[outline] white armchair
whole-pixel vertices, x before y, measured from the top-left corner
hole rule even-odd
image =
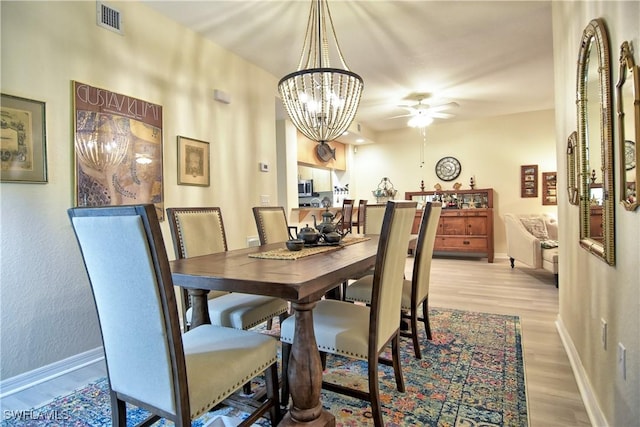
[[[557,220],[549,214],[518,214],[506,213],[504,217],[507,243],[507,255],[510,259],[512,269],[516,260],[532,268],[542,268],[554,274],[556,286],[558,288],[558,252],[557,243],[558,235]]]

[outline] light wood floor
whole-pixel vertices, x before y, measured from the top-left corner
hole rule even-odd
[[[429,306],[520,316],[521,321],[530,423],[531,427],[550,427],[591,426],[578,390],[570,365],[555,326],[558,304],[558,292],[555,287],[553,275],[542,270],[535,270],[516,265],[512,270],[507,259],[496,259],[492,265],[481,259],[472,258],[466,259],[434,258],[432,266]],[[88,367],[60,378],[7,397],[1,402],[2,410],[14,410],[27,409],[40,406],[56,396],[67,394],[93,380],[105,375],[104,365]],[[407,277],[411,277],[412,257],[407,262]]]

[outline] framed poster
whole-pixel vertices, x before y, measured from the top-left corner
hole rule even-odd
[[[557,175],[556,172],[542,172],[542,205],[557,205],[557,187],[556,183],[557,179]]]
[[[182,136],[177,136],[178,150],[178,185],[210,186],[210,156],[209,143]]]
[[[1,132],[0,155],[0,182],[28,183],[47,183],[46,146],[46,132],[45,103],[28,99],[5,94],[1,94],[0,105],[0,122]]]
[[[78,82],[73,81],[75,167],[76,179],[76,205],[82,206],[124,205],[154,203],[159,220],[164,220],[163,188],[162,106]]]
[[[531,198],[538,197],[538,165],[522,165],[521,168],[521,198]]]

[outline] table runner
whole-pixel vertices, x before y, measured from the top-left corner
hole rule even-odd
[[[293,260],[321,253],[337,250],[345,246],[369,240],[371,238],[355,235],[357,236],[347,236],[342,239],[339,245],[331,246],[322,246],[306,247],[299,251],[290,251],[286,248],[280,248],[267,251],[250,254],[248,256],[253,258],[270,259]]]

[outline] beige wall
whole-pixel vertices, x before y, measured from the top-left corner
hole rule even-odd
[[[560,265],[560,306],[559,325],[564,329],[582,384],[591,399],[588,404],[593,410],[598,425],[625,426],[637,425],[640,418],[640,313],[640,211],[626,212],[619,203],[615,203],[616,239],[616,264],[613,268],[578,246],[578,207],[567,204],[565,195],[559,207],[560,224],[574,223],[574,227],[560,227],[560,256],[563,261]],[[591,19],[600,17],[604,19],[609,33],[613,84],[618,80],[618,61],[620,45],[625,40],[631,41],[635,49],[634,55],[636,63],[640,62],[638,48],[640,44],[640,2],[553,2],[553,8],[557,136],[558,140],[565,139],[577,128],[575,99],[576,81],[576,65],[582,32]],[[627,361],[627,379],[618,376],[616,348],[619,341],[626,347]],[[604,350],[600,341],[600,319],[608,323],[608,346]],[[615,200],[619,200],[618,162],[615,168]],[[566,185],[566,174],[562,168],[558,183],[563,189]],[[558,158],[564,155],[565,146],[557,145]],[[619,153],[615,152],[615,160],[619,162]],[[615,125],[614,138],[618,135]]]
[[[260,204],[260,195],[270,195],[272,205],[277,203],[275,98],[277,93],[276,78],[159,15],[140,3],[119,2],[118,6],[124,18],[125,36],[120,35],[96,26],[96,2],[2,2],[1,7],[2,63],[1,92],[46,102],[48,184],[1,184],[2,267],[1,272],[1,347],[0,378],[5,379],[101,346],[93,304],[85,273],[66,213],[74,203],[71,97],[71,81],[75,80],[162,105],[164,113],[164,187],[165,207],[215,205],[222,207],[230,248],[246,246],[246,237],[257,234],[250,207]],[[208,141],[211,149],[211,187],[177,186],[176,156],[177,134]],[[231,96],[231,105],[214,102],[213,89],[222,89]],[[174,255],[165,221],[162,226],[170,257]],[[270,173],[259,172],[258,162],[266,162],[273,166]]]
[[[445,189],[452,189],[455,182],[461,182],[464,189],[469,189],[470,176],[475,176],[476,188],[494,188],[494,242],[496,254],[506,254],[506,244],[503,219],[504,213],[557,212],[556,206],[543,206],[539,187],[539,198],[520,198],[520,166],[534,164],[539,165],[539,180],[542,172],[557,171],[555,148],[556,144],[554,111],[550,110],[494,117],[482,120],[448,123],[442,120],[428,128],[424,153],[424,165],[421,165],[420,149],[423,142],[417,131],[409,128],[380,134],[376,144],[359,146],[355,155],[355,166],[352,177],[355,181],[356,198],[374,199],[371,193],[383,177],[388,177],[398,191],[396,198],[403,198],[406,191],[420,191],[420,181],[424,180],[425,188],[431,190],[437,182]],[[444,156],[454,156],[461,162],[462,172],[454,182],[439,181],[435,172],[435,163]]]

